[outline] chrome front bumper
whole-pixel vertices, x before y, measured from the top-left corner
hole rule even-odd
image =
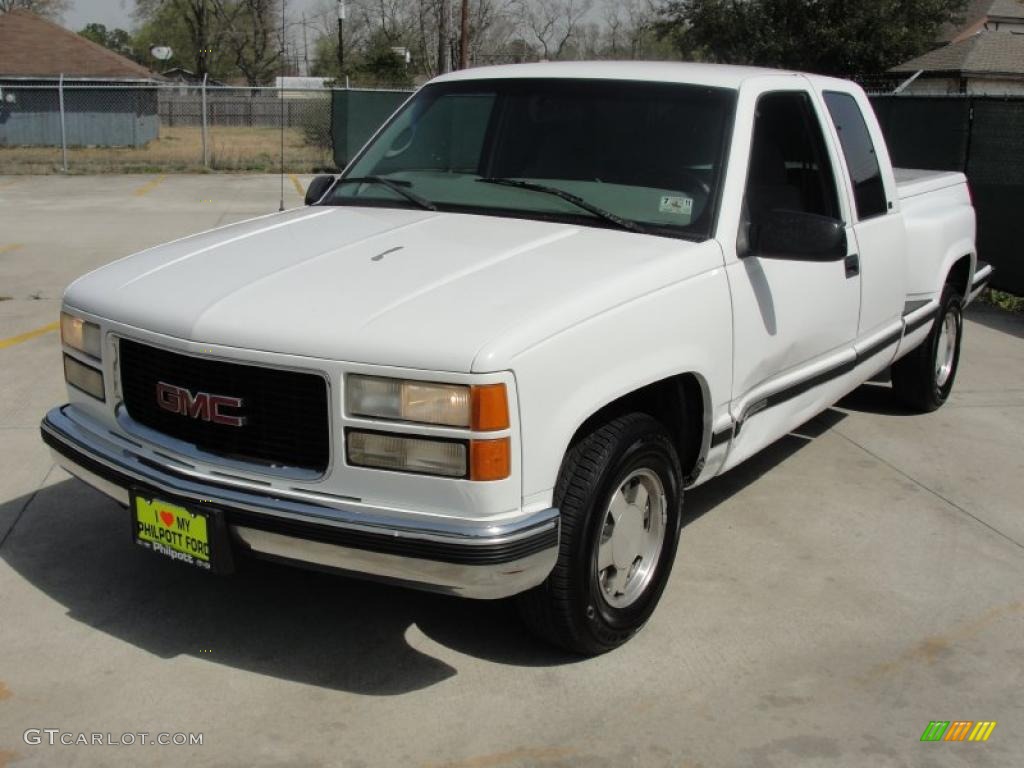
[[[238,486],[220,478],[155,461],[81,419],[72,418],[65,406],[51,410],[41,422],[41,433],[59,466],[127,507],[130,488],[163,493],[171,500],[202,502],[223,511],[235,545],[258,556],[397,582],[414,587],[484,599],[507,597],[539,585],[553,568],[558,554],[559,510],[548,509],[507,521],[495,522],[412,513],[341,502],[319,503],[302,494]]]

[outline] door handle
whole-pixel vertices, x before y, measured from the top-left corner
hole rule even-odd
[[[848,279],[859,274],[860,272],[860,263],[858,254],[851,254],[846,257],[844,261],[845,269],[845,274]]]

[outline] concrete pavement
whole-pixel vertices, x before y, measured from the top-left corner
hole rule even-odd
[[[469,602],[265,564],[252,564],[233,578],[211,578],[150,555],[130,544],[126,511],[54,468],[37,435],[40,415],[64,398],[58,340],[54,331],[0,349],[0,766],[140,764],[211,766],[741,766],[1005,766],[1019,764],[1024,735],[1024,320],[981,307],[969,314],[959,379],[951,401],[934,415],[910,416],[893,406],[886,384],[870,384],[733,472],[687,495],[688,517],[671,582],[650,625],[624,649],[584,661],[551,650],[528,637],[508,604]],[[276,176],[0,177],[0,341],[53,323],[65,284],[86,270],[153,244],[222,223],[277,210],[279,188]],[[26,745],[22,735],[29,728],[91,733],[202,732],[202,746]],[[987,744],[919,742],[931,720],[996,720]],[[295,185],[286,178],[287,206],[301,204]]]

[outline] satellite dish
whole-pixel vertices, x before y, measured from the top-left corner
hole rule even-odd
[[[156,59],[160,61],[165,61],[169,59],[173,56],[173,50],[168,46],[153,46],[150,51],[151,55]]]

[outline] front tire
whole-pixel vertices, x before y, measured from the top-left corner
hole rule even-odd
[[[958,368],[963,330],[963,302],[959,293],[953,286],[946,284],[941,295],[939,312],[927,337],[917,348],[894,364],[892,368],[892,381],[895,394],[905,404],[916,411],[924,413],[934,411],[943,405],[952,390]]]
[[[634,413],[615,418],[579,440],[566,455],[555,491],[555,501],[561,512],[560,552],[555,568],[543,584],[517,598],[521,613],[528,626],[543,639],[576,653],[594,655],[610,651],[629,640],[652,615],[669,577],[677,550],[682,506],[682,469],[670,436],[662,424],[646,414]]]

